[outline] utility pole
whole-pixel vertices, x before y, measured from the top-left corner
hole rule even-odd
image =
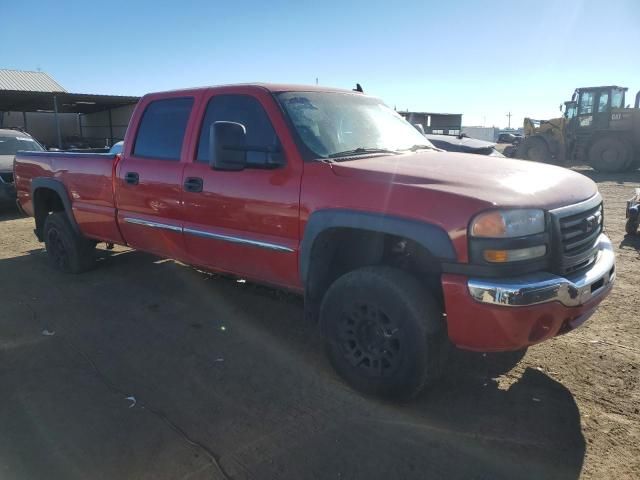
[[[509,111],[507,115],[506,115],[508,118],[508,129],[511,129],[510,123],[511,121],[512,113],[510,112]]]

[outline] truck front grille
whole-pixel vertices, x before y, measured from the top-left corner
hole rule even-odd
[[[603,229],[603,206],[601,202],[594,206],[588,206],[584,209],[577,212],[569,212],[564,215],[560,214],[557,218],[558,232],[560,240],[560,272],[565,274],[577,271],[590,265],[595,259],[597,252],[597,240]]]
[[[13,174],[12,172],[8,172],[4,173],[0,173],[0,181],[4,183],[13,183],[14,179]]]

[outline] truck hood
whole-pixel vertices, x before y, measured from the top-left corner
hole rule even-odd
[[[7,172],[11,172],[13,168],[13,162],[15,155],[0,155],[0,172],[6,173]]]
[[[585,176],[564,168],[533,162],[506,158],[481,156],[469,154],[427,151],[411,154],[380,156],[365,158],[355,158],[331,164],[333,172],[338,176],[356,178],[362,181],[374,181],[441,191],[479,200],[495,206],[530,207],[552,209],[586,200],[597,193],[597,185]]]

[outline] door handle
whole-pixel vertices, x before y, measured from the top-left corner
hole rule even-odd
[[[186,192],[198,193],[203,191],[203,179],[198,177],[189,177],[185,179],[183,187]]]
[[[135,172],[127,172],[125,175],[124,179],[126,183],[133,185],[138,185],[139,181],[139,174]]]

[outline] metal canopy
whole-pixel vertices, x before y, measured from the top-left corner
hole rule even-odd
[[[87,94],[60,92],[18,91],[0,90],[0,111],[33,112],[55,112],[57,103],[57,113],[78,113],[83,114],[99,112],[137,103],[140,97],[130,96]]]
[[[23,91],[50,92],[66,92],[66,90],[45,72],[26,71],[18,70],[0,69],[0,90]]]

